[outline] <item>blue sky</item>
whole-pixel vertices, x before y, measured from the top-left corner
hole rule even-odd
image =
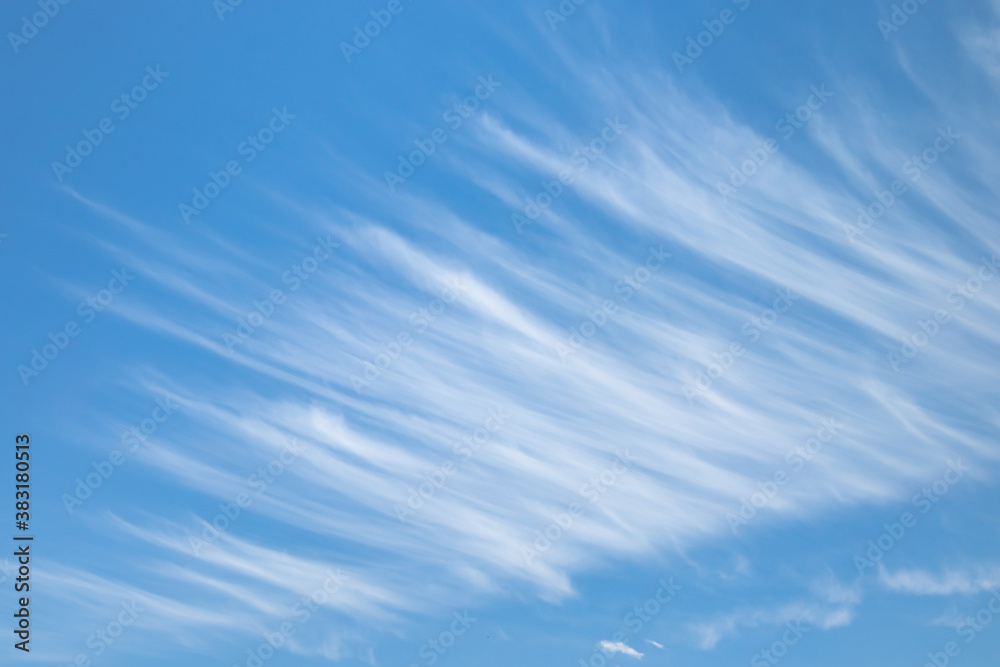
[[[14,433],[32,435],[32,652],[1,648],[7,661],[60,665],[775,665],[993,666],[1000,643],[998,432],[1000,290],[997,235],[1000,74],[1000,2],[764,2],[749,0],[677,3],[537,2],[172,3],[159,7],[17,0],[0,11],[8,48],[0,69],[6,94],[0,258],[5,304],[2,417],[12,450]],[[11,558],[0,562],[5,609],[15,607]]]

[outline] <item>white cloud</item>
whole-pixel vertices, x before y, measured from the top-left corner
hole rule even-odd
[[[608,640],[601,640],[600,645],[601,649],[605,654],[612,655],[616,653],[620,653],[641,660],[645,654],[639,652],[622,642],[612,642]]]
[[[930,621],[930,625],[935,626],[941,626],[954,628],[958,628],[966,622],[967,616],[963,616],[959,611],[956,605],[952,605],[940,616]]]
[[[900,498],[915,480],[932,479],[947,456],[997,457],[976,418],[996,419],[985,388],[1000,385],[1000,368],[975,362],[996,345],[1000,296],[995,283],[964,309],[904,373],[891,374],[883,356],[944,300],[949,286],[968,275],[982,251],[996,251],[996,135],[991,122],[970,122],[967,138],[871,231],[860,249],[848,244],[841,225],[872,197],[873,173],[896,172],[913,128],[868,103],[865,81],[847,81],[800,141],[815,141],[817,171],[781,152],[730,202],[721,201],[714,184],[763,137],[717,103],[684,95],[665,72],[594,70],[573,83],[573,106],[623,118],[631,127],[523,237],[495,227],[493,220],[431,192],[385,198],[384,187],[344,174],[377,223],[294,192],[273,219],[336,234],[345,246],[233,354],[221,339],[288,267],[267,249],[254,254],[221,247],[209,258],[184,250],[190,243],[82,197],[76,200],[153,242],[127,255],[166,296],[118,304],[109,314],[230,365],[231,373],[164,362],[186,410],[142,459],[165,486],[196,488],[214,501],[176,511],[168,527],[144,529],[141,537],[171,558],[184,548],[184,530],[198,531],[257,465],[250,456],[293,436],[311,446],[308,464],[292,466],[247,513],[273,521],[277,529],[221,541],[208,557],[167,573],[192,594],[254,601],[253,609],[273,609],[277,598],[260,589],[289,587],[287,575],[317,574],[346,554],[363,553],[338,609],[384,620],[519,585],[550,600],[574,594],[573,577],[610,558],[640,560],[659,550],[729,537],[724,516],[784,464],[783,454],[813,433],[821,417],[835,416],[847,426],[807,478],[782,490],[762,516],[819,515],[830,508]],[[509,109],[498,99],[492,120],[455,139],[479,150],[450,156],[465,188],[479,187],[484,201],[514,199],[551,173],[589,135],[560,125],[512,92]],[[826,629],[850,623],[859,592],[838,588],[803,602],[734,612],[697,625],[702,647],[709,648],[739,629],[800,619]],[[562,362],[553,346],[643,260],[649,243],[662,244],[675,256],[578,351]],[[582,483],[604,470],[623,442],[638,456],[636,466],[537,560],[527,564],[519,549],[575,499]],[[681,389],[741,335],[741,326],[787,284],[802,294],[801,301],[693,405]],[[497,404],[512,413],[508,423],[405,525],[393,510]],[[888,589],[925,594],[977,589],[985,580],[902,573],[882,577]],[[456,275],[468,290],[417,337],[408,317]],[[401,331],[416,339],[371,385],[354,392],[350,379]],[[939,94],[940,118],[992,113],[995,103],[957,103]],[[942,377],[961,377],[948,390],[949,405],[963,405],[959,419],[932,395]],[[307,559],[286,556],[288,533],[311,545]],[[593,232],[595,219],[615,231],[614,238]],[[751,571],[738,559],[735,574]]]
[[[928,596],[973,595],[1000,586],[1000,566],[990,564],[959,570],[947,570],[939,574],[917,569],[901,569],[891,572],[880,564],[879,573],[879,581],[882,586],[894,592],[915,595]]]
[[[862,601],[859,585],[846,587],[828,577],[815,582],[811,588],[815,597],[810,600],[790,602],[782,605],[756,608],[745,608],[705,621],[689,624],[698,639],[699,648],[711,651],[722,639],[737,635],[741,628],[753,628],[800,623],[804,626],[827,630],[848,625],[852,622],[855,607]]]

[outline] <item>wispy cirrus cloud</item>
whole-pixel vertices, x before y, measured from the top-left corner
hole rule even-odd
[[[834,415],[846,425],[837,442],[770,506],[774,519],[817,517],[832,508],[896,500],[958,453],[978,461],[978,476],[998,457],[988,430],[1000,424],[991,387],[1000,386],[997,368],[978,363],[999,345],[1000,290],[985,290],[905,373],[891,374],[884,359],[981,259],[1000,250],[995,235],[999,136],[991,124],[963,128],[964,140],[856,248],[843,229],[938,127],[966,112],[984,115],[993,103],[934,95],[920,120],[885,119],[877,85],[859,75],[829,73],[836,96],[798,137],[816,148],[809,161],[781,152],[730,202],[719,198],[715,182],[766,136],[707,94],[686,93],[668,72],[625,64],[601,72],[574,54],[556,52],[569,74],[572,104],[595,111],[591,124],[567,125],[511,88],[440,156],[445,173],[476,195],[474,207],[409,182],[406,194],[387,200],[380,179],[343,172],[365,204],[331,205],[309,191],[262,199],[278,220],[306,221],[301,240],[278,236],[283,252],[216,242],[211,235],[177,239],[110,205],[75,196],[90,212],[136,233],[134,244],[99,244],[108,254],[127,256],[155,287],[141,304],[125,304],[110,315],[205,363],[143,367],[123,390],[167,388],[184,403],[183,413],[139,457],[157,483],[198,494],[190,507],[162,507],[163,522],[130,510],[99,529],[138,540],[164,563],[186,552],[185,543],[278,445],[293,437],[310,449],[251,509],[256,529],[225,535],[208,555],[161,569],[170,586],[253,611],[257,630],[276,617],[282,601],[337,563],[355,577],[328,610],[383,625],[513,588],[556,601],[575,596],[574,577],[610,561],[632,560],[726,535],[725,514],[784,463],[785,452],[811,435],[819,418]],[[744,629],[800,620],[824,629],[850,624],[859,597],[840,588],[784,604],[740,609],[693,625],[705,650]],[[234,354],[221,338],[264,292],[283,287],[282,271],[319,234],[333,234],[344,247]],[[605,118],[619,116],[630,126],[523,235],[514,234],[507,217],[560,171]],[[494,404],[510,410],[510,422],[406,525],[399,525],[392,507],[410,490],[426,483]],[[627,480],[608,489],[543,558],[526,563],[518,548],[568,506],[626,443],[638,459]],[[726,350],[780,287],[801,293],[801,302],[693,406],[682,388]],[[885,587],[902,592],[971,590],[986,580],[898,572],[881,576]],[[609,298],[621,309],[567,362],[556,353],[556,342]],[[362,392],[350,380],[403,332],[412,340]],[[640,286],[628,284],[653,244],[671,249],[673,260]],[[461,297],[436,314],[430,306],[450,280],[463,286]],[[308,557],[284,553],[286,540],[310,544]],[[961,376],[944,401],[934,379]],[[805,80],[773,104],[798,104]],[[613,650],[639,659],[636,649],[613,643]],[[916,86],[928,75],[906,71]],[[198,240],[214,252],[188,250]],[[340,644],[321,649],[340,656]]]
[[[899,569],[892,571],[880,564],[878,581],[884,588],[897,593],[924,596],[974,595],[1000,586],[1000,566],[993,564],[985,564],[973,567],[950,569],[937,573],[922,569]]]
[[[846,626],[852,622],[855,608],[861,603],[863,597],[859,585],[845,586],[828,577],[815,581],[812,585],[813,596],[809,599],[798,600],[778,605],[742,608],[706,621],[691,623],[690,627],[697,638],[699,647],[703,650],[713,650],[721,640],[738,635],[741,629],[751,629],[763,627],[778,627],[791,623],[807,627],[814,627],[826,630]]]

